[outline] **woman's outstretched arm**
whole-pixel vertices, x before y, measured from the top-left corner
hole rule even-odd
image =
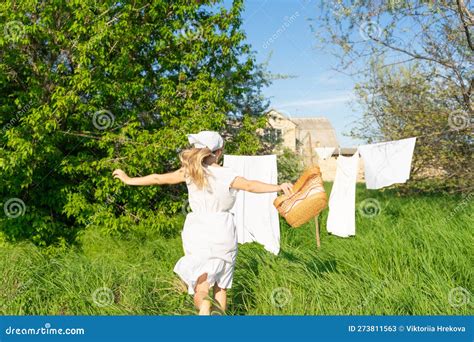
[[[263,193],[276,192],[283,191],[287,195],[291,194],[293,185],[289,183],[283,183],[279,185],[274,184],[270,184],[254,180],[248,180],[242,177],[236,177],[232,183],[230,188],[256,193]]]
[[[153,174],[142,177],[130,177],[123,171],[117,168],[112,174],[114,178],[118,178],[123,182],[128,185],[139,186],[156,185],[173,184],[177,184],[185,181],[184,170],[182,169],[176,170],[176,171],[164,174]]]

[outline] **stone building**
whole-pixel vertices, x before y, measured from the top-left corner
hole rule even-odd
[[[273,133],[277,135],[281,139],[283,147],[287,147],[301,155],[306,164],[311,164],[315,163],[319,165],[325,181],[330,181],[334,180],[336,169],[336,156],[339,155],[351,156],[355,153],[357,149],[352,147],[340,147],[335,130],[328,119],[324,117],[289,117],[275,109],[271,109],[266,114],[268,117],[268,122],[272,129]],[[324,161],[318,159],[314,149],[316,147],[335,147],[334,156]],[[361,160],[359,163],[359,170],[357,178],[358,181],[363,181],[363,164]]]
[[[274,109],[270,109],[267,113],[269,125],[274,129],[276,134],[282,139],[282,145],[305,156],[309,153],[310,143],[312,151],[315,147],[333,147],[338,148],[339,144],[337,138],[336,133],[329,120],[324,117],[289,117]]]

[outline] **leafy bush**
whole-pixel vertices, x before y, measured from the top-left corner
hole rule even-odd
[[[156,220],[154,229],[171,231],[167,217],[182,203],[183,187],[166,187],[128,188],[111,178],[112,169],[121,168],[133,176],[171,171],[179,166],[177,153],[187,145],[186,134],[205,129],[219,130],[226,135],[228,151],[254,152],[259,149],[259,141],[252,132],[263,123],[259,116],[265,106],[260,90],[265,81],[240,27],[243,1],[234,1],[230,8],[218,7],[217,1],[104,1],[22,2],[7,0],[0,4],[0,28],[5,35],[0,36],[0,154],[0,199],[4,200],[5,214],[0,217],[0,228],[10,240],[30,239],[40,245],[74,241],[76,234],[86,226],[100,224],[106,231],[118,233],[128,230],[131,225]],[[234,124],[229,128],[228,115],[234,117]]]
[[[277,156],[278,174],[278,179],[279,183],[286,182],[295,182],[304,170],[304,163],[301,156],[288,148],[283,148],[282,152]]]

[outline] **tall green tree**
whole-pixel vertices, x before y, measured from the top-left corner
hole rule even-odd
[[[112,232],[127,230],[131,223],[169,232],[175,222],[169,215],[180,212],[183,204],[178,187],[125,188],[111,178],[111,170],[120,167],[135,176],[169,171],[180,166],[177,153],[187,145],[186,134],[205,129],[222,131],[229,140],[228,148],[232,151],[256,152],[259,148],[259,140],[255,138],[255,129],[262,126],[261,114],[267,105],[261,95],[261,88],[266,82],[241,29],[243,1],[237,0],[227,7],[216,1],[173,1],[159,0],[109,1],[81,0],[27,1],[5,0],[0,5],[0,28],[5,34],[0,36],[0,153],[0,195],[3,200],[4,214],[0,218],[0,230],[11,239],[29,238],[39,244],[73,241],[78,231],[92,223]],[[229,115],[238,123],[238,130],[229,128]]]
[[[472,133],[474,110],[474,5],[473,0],[438,1],[416,0],[366,0],[348,1],[319,1],[319,14],[314,32],[335,57],[336,68],[353,76],[357,81],[356,92],[364,113],[362,119],[358,121],[352,135],[370,142],[397,139],[413,136],[420,136],[417,142],[413,172],[414,180],[437,179],[436,189],[470,192],[473,188],[472,167],[473,139]]]

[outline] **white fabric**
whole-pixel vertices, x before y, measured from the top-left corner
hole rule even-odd
[[[329,202],[329,211],[327,223],[327,230],[328,232],[341,237],[346,237],[355,235],[355,198],[356,182],[359,160],[359,155],[357,151],[353,156],[349,157],[341,156],[337,157],[337,166],[335,178],[331,192]]]
[[[276,255],[280,249],[280,229],[278,212],[272,203],[278,194],[272,193],[257,194],[242,191],[237,194],[237,198],[233,209],[231,210],[234,214],[236,224],[238,243],[257,242],[263,245],[265,249]],[[233,169],[238,175],[250,180],[258,180],[266,183],[277,184],[277,163],[275,155],[257,156],[244,156],[224,155],[224,165]]]
[[[192,212],[187,215],[182,233],[183,247],[185,254],[177,263],[174,270],[187,284],[189,293],[194,294],[197,278],[207,272],[207,280],[212,287],[216,282],[220,288],[230,288],[232,284],[233,273],[237,252],[237,238],[233,216],[230,210],[233,206],[238,192],[229,188],[236,175],[231,169],[217,166],[208,166],[207,173],[208,188],[200,189],[191,181],[187,180],[189,202]]]
[[[315,147],[315,152],[316,152],[320,160],[325,160],[331,157],[336,148],[334,147],[317,147],[316,149]]]
[[[397,183],[404,183],[409,179],[412,159],[416,141],[415,137],[406,139],[381,143],[359,146],[359,150],[360,154],[363,159],[365,167],[365,175],[366,187],[369,189],[379,189]]]
[[[194,147],[198,148],[202,148],[207,147],[213,152],[217,150],[222,148],[224,142],[222,138],[219,133],[212,131],[202,131],[197,134],[188,134],[188,139],[189,143],[194,145]]]

